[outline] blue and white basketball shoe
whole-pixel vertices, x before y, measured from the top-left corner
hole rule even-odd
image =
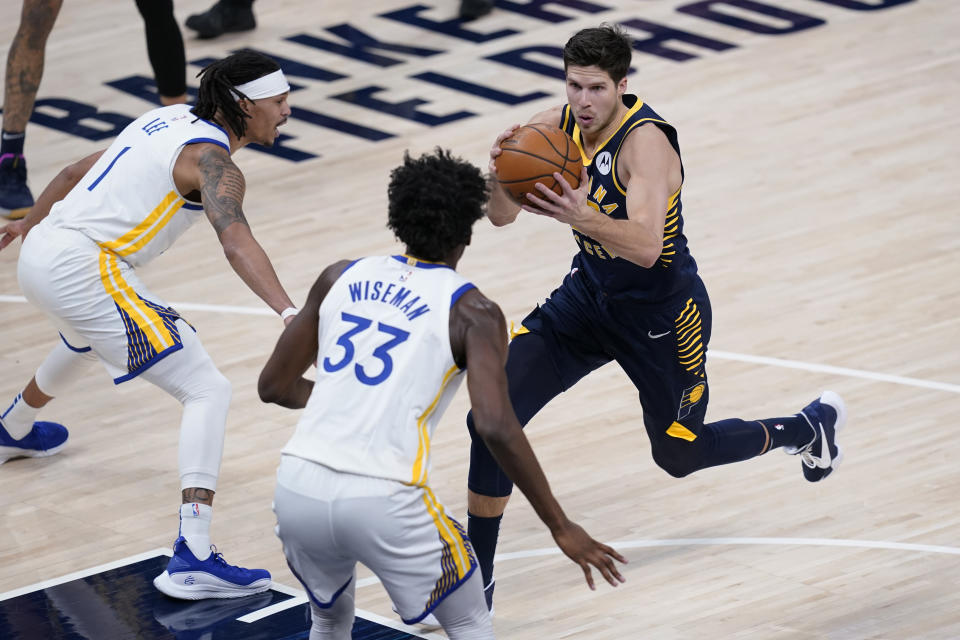
[[[211,544],[211,555],[203,561],[197,559],[186,544],[185,538],[181,536],[174,543],[174,552],[165,571],[154,579],[154,586],[165,595],[175,598],[189,600],[196,600],[208,598],[237,598],[266,591],[271,585],[271,577],[268,571],[260,569],[248,569],[228,564]]]
[[[820,397],[806,406],[800,413],[813,430],[814,438],[804,447],[783,447],[787,454],[801,456],[803,473],[806,480],[816,483],[832,473],[842,461],[843,453],[837,442],[837,433],[845,425],[847,414],[845,404],[839,395],[831,391],[825,391]]]
[[[0,465],[13,458],[26,457],[43,457],[55,454],[64,446],[68,437],[68,430],[58,423],[38,421],[34,423],[30,433],[18,440],[13,440],[0,420]]]

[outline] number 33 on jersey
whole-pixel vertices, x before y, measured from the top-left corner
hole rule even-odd
[[[334,283],[319,307],[317,380],[294,436],[283,451],[344,472],[381,476],[406,483],[425,484],[429,465],[430,443],[437,422],[462,381],[462,370],[455,364],[450,346],[449,315],[452,305],[473,285],[445,264],[430,263],[403,256],[366,257],[351,264]]]

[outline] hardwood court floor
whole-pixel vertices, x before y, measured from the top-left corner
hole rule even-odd
[[[405,148],[419,153],[440,143],[481,164],[497,131],[563,99],[563,81],[488,59],[523,46],[560,46],[573,31],[604,21],[628,22],[641,38],[640,19],[734,46],[721,49],[673,41],[668,48],[694,56],[685,63],[638,51],[629,86],[678,127],[687,177],[684,193],[687,232],[714,305],[709,419],[770,417],[795,412],[826,387],[845,396],[850,414],[843,467],[821,486],[804,483],[797,460],[778,453],[675,481],[652,464],[634,389],[617,367],[604,367],[546,408],[527,429],[555,492],[572,518],[628,555],[625,586],[588,591],[576,567],[554,553],[552,541],[521,495],[507,509],[499,552],[495,628],[501,638],[954,638],[960,635],[955,583],[960,567],[960,478],[952,439],[960,394],[960,279],[957,181],[960,4],[931,0],[900,3],[785,0],[729,4],[716,10],[783,30],[785,11],[821,19],[824,24],[784,35],[761,34],[680,11],[685,2],[606,2],[596,14],[551,4],[568,21],[552,22],[501,8],[471,28],[486,33],[511,28],[519,33],[477,44],[380,16],[410,5],[400,0],[322,3],[286,0],[256,5],[258,29],[208,42],[187,38],[188,60],[220,55],[246,45],[347,76],[332,81],[298,77],[293,105],[393,135],[377,142],[295,118],[281,131],[294,138],[284,144],[317,157],[296,163],[248,150],[236,156],[248,180],[247,216],[294,299],[301,301],[321,268],[336,259],[398,250],[385,226],[385,181]],[[171,543],[176,532],[178,404],[140,380],[114,387],[99,368],[42,414],[71,427],[71,444],[58,457],[12,462],[0,467],[0,593]],[[212,537],[231,562],[268,568],[282,584],[295,585],[272,531],[271,497],[279,452],[297,415],[257,401],[256,378],[282,326],[275,317],[239,313],[227,307],[264,308],[231,272],[208,225],[200,225],[141,274],[148,287],[183,310],[234,389]],[[51,38],[40,98],[62,97],[133,117],[150,105],[104,83],[132,75],[149,76],[140,20],[132,3],[70,0]],[[517,322],[560,281],[575,247],[568,230],[553,222],[522,215],[515,225],[498,230],[481,221],[461,268]],[[17,299],[16,246],[0,253],[0,393],[18,393],[57,337],[39,313]],[[463,424],[467,398],[461,392],[436,436],[432,486],[453,515],[464,521],[468,439]],[[285,39],[299,33],[336,40],[325,28],[344,23],[385,40],[441,51],[428,57],[382,50],[401,63],[384,69]],[[106,145],[32,123],[27,137],[31,182],[37,191],[67,162]],[[372,84],[387,103],[423,99],[420,112],[440,116],[467,109],[476,115],[436,126],[366,108],[355,101]],[[414,79],[425,73],[441,74],[516,95],[542,90],[549,96],[512,105]],[[357,606],[391,617],[389,602],[379,585],[358,588]],[[16,28],[17,2],[0,5],[0,43],[9,43]],[[432,2],[420,16],[443,22],[456,11],[452,2]],[[178,17],[206,8],[206,0],[177,2]],[[557,65],[542,51],[528,60]]]

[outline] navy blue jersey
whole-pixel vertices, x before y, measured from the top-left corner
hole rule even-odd
[[[626,298],[647,302],[662,302],[686,290],[691,286],[697,271],[696,264],[687,247],[687,240],[683,232],[684,221],[682,216],[681,187],[669,199],[664,228],[663,247],[657,262],[650,268],[645,268],[616,255],[614,251],[573,227],[573,235],[580,249],[572,264],[586,275],[605,293],[616,298]],[[591,158],[584,153],[581,133],[568,104],[563,106],[560,125],[577,143],[589,176],[588,204],[612,218],[627,219],[626,188],[618,178],[617,164],[621,145],[631,131],[650,122],[664,133],[679,157],[680,153],[676,130],[634,95],[626,94],[621,98],[629,109],[615,133],[599,146]]]

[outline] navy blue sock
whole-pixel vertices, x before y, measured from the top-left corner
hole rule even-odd
[[[468,536],[478,559],[483,580],[483,586],[488,585],[493,578],[494,557],[498,539],[502,515],[495,517],[479,517],[468,512]]]
[[[13,133],[4,130],[0,136],[0,155],[12,154],[17,155],[22,155],[24,146],[25,136],[25,132]]]
[[[811,441],[815,435],[806,419],[798,414],[793,416],[767,419],[755,421],[766,427],[770,441],[767,450],[787,446],[802,447]]]
[[[801,415],[749,421],[736,418],[722,420],[704,425],[703,435],[708,437],[711,444],[697,464],[691,471],[741,461],[766,453],[775,448],[786,446],[802,447],[809,443],[814,435],[810,426]]]

